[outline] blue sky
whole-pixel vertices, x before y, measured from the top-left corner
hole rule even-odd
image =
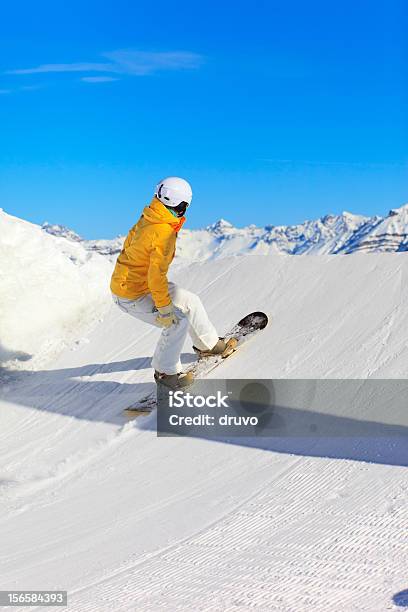
[[[63,223],[89,238],[109,237],[126,232],[150,197],[156,181],[167,175],[182,175],[192,183],[194,194],[187,227],[202,227],[222,217],[237,225],[289,224],[344,210],[366,214],[383,214],[407,201],[406,88],[404,34],[407,24],[403,0],[326,2],[321,0],[188,2],[104,0],[61,3],[38,1],[3,5],[0,26],[0,205],[8,212],[35,222]]]

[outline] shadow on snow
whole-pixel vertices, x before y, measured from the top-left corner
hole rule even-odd
[[[134,359],[103,364],[88,364],[80,367],[30,372],[0,370],[1,400],[34,409],[55,413],[83,420],[104,422],[122,426],[127,422],[121,413],[127,406],[155,390],[155,382],[132,382],[132,373],[151,368],[151,357],[142,357]],[[270,451],[308,456],[317,456],[394,465],[408,466],[408,427],[401,425],[392,425],[369,421],[364,422],[365,434],[361,433],[361,420],[348,417],[323,414],[303,409],[280,405],[275,407],[270,423],[271,429],[270,435],[243,437],[213,437],[210,441],[258,448]],[[140,417],[134,424],[141,430],[156,431],[156,413],[146,417]],[[91,380],[94,375],[112,374],[116,372],[129,372],[129,382],[119,382],[112,380]],[[313,422],[313,429],[304,434],[299,427],[291,428],[290,423],[300,423],[306,419]],[[193,356],[185,353],[182,361],[191,361]],[[342,435],[326,435],[321,432],[338,432]]]

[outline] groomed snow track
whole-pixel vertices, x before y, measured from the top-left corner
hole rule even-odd
[[[365,440],[323,451],[317,444],[308,449],[276,440],[260,447],[194,439],[156,438],[152,416],[143,422],[123,423],[121,409],[151,387],[150,357],[157,332],[112,309],[103,321],[76,350],[67,350],[42,371],[3,373],[0,440],[0,589],[67,589],[71,612],[174,611],[379,612],[402,609],[400,593],[407,589],[407,453],[393,439]],[[281,378],[406,378],[408,262],[403,254],[323,257],[245,256],[178,269],[174,279],[200,293],[220,332],[245,313],[258,309],[273,315],[272,324],[240,353],[222,366],[222,377]],[[186,344],[184,360],[193,359],[191,348]]]

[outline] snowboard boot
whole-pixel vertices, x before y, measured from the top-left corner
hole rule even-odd
[[[236,347],[238,342],[236,338],[230,338],[226,341],[224,338],[220,338],[212,349],[205,350],[201,350],[194,346],[193,347],[194,351],[198,354],[199,358],[201,358],[220,355],[224,358],[230,355],[234,351]]]
[[[194,376],[192,372],[173,374],[169,374],[161,373],[155,370],[154,378],[157,384],[162,384],[168,387],[173,390],[183,389],[191,385],[194,381]]]

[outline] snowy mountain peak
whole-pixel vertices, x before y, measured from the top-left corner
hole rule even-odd
[[[43,230],[52,235],[59,237],[63,237],[73,241],[79,242],[83,240],[77,233],[70,229],[65,226],[57,224],[52,224],[45,222],[42,226]]]
[[[408,203],[405,204],[397,208],[390,209],[389,214],[388,212],[388,217],[400,215],[404,216],[408,215]]]
[[[231,223],[226,220],[222,218],[221,219],[216,222],[216,223],[209,225],[206,229],[211,232],[216,233],[221,233],[232,229],[236,229]]]
[[[391,209],[386,217],[375,216],[369,219],[365,225],[363,234],[356,233],[353,244],[343,252],[397,252],[408,251],[408,205],[406,204],[398,208]]]
[[[328,214],[320,218],[320,221],[325,225],[335,225],[340,223],[346,225],[350,227],[354,227],[359,224],[364,220],[368,220],[370,217],[365,217],[361,215],[357,215],[348,211],[344,211],[339,215]]]

